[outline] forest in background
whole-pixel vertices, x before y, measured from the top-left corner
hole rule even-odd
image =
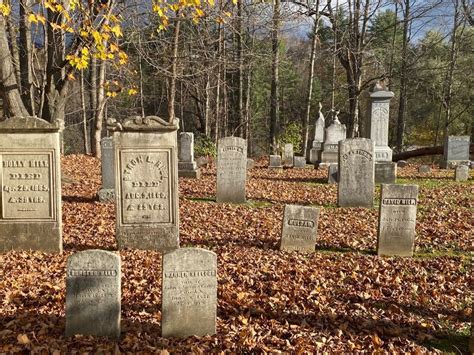
[[[10,7],[0,15],[0,87],[4,116],[35,115],[63,125],[64,153],[86,152],[100,156],[99,141],[106,133],[106,119],[112,117],[119,120],[132,115],[158,115],[166,119],[179,118],[181,130],[197,134],[197,153],[211,153],[217,139],[231,134],[249,139],[249,155],[259,155],[275,150],[281,142],[292,142],[303,155],[312,137],[312,126],[318,115],[319,101],[328,126],[337,110],[340,121],[347,125],[349,138],[360,135],[368,113],[368,93],[376,82],[381,82],[395,93],[390,112],[390,145],[399,152],[415,146],[434,146],[442,144],[445,134],[473,135],[472,72],[474,41],[472,4],[462,0],[330,1],[254,2],[238,0],[202,3],[198,0],[165,3],[168,8],[160,8],[155,1],[118,1],[1,0],[0,10]],[[17,86],[19,95],[13,100],[11,88]]]

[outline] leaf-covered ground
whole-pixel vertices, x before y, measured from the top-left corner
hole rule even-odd
[[[249,174],[246,205],[215,204],[215,168],[205,168],[201,180],[180,179],[180,226],[182,246],[200,246],[218,254],[218,335],[181,340],[161,338],[161,254],[153,251],[124,250],[119,252],[122,260],[122,335],[118,344],[103,338],[79,336],[68,338],[64,337],[65,317],[65,266],[67,257],[77,251],[92,248],[117,250],[114,235],[115,209],[113,204],[100,203],[95,196],[100,186],[100,162],[92,157],[71,155],[62,159],[62,169],[69,182],[62,185],[64,254],[55,255],[32,252],[11,252],[0,255],[0,353],[32,351],[45,353],[106,352],[278,352],[351,351],[466,352],[472,311],[471,268],[474,192],[473,180],[461,183],[453,181],[453,171],[434,170],[428,175],[418,174],[414,165],[399,169],[399,183],[412,183],[421,186],[417,225],[416,254],[414,258],[380,258],[375,255],[378,209],[336,208],[336,186],[325,184],[327,171],[310,169],[269,171],[262,159]],[[287,203],[322,206],[316,250],[312,255],[278,251],[283,206]]]

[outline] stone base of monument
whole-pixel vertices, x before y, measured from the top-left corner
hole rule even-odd
[[[322,150],[320,149],[315,148],[311,148],[309,154],[309,161],[313,164],[315,164],[321,161],[321,156]]]
[[[338,162],[338,150],[326,150],[321,153],[321,159],[320,166],[324,166],[325,167],[330,165],[331,164],[337,164]]]
[[[115,200],[115,190],[113,189],[105,189],[103,188],[99,190],[97,194],[100,202],[114,202]]]
[[[306,166],[306,159],[305,157],[301,157],[297,156],[298,157],[294,157],[294,168],[305,168]]]
[[[465,165],[469,167],[470,165],[470,161],[468,160],[459,160],[443,161],[443,159],[440,163],[440,168],[443,169],[455,169],[456,166],[461,165]]]
[[[178,176],[181,177],[192,178],[196,178],[196,179],[200,178],[200,170],[197,166],[196,162],[178,162]]]
[[[378,162],[376,163],[375,164],[375,183],[378,184],[393,184],[396,182],[397,170],[397,164],[393,162]]]
[[[385,162],[391,162],[392,160],[392,156],[393,154],[392,149],[387,146],[376,146],[375,149],[375,158],[376,162],[384,161]]]

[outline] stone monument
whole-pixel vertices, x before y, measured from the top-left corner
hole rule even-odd
[[[158,250],[163,251],[179,247],[179,228],[177,152],[177,141],[178,119],[170,123],[156,116],[138,117],[127,118],[122,124],[110,120],[108,129],[113,131],[115,164],[116,218],[116,234],[119,248],[132,248]]]
[[[356,138],[354,139],[347,139],[339,142],[339,172],[338,195],[338,207],[373,207],[374,193],[374,141],[364,138]]]
[[[469,167],[466,165],[457,165],[455,168],[455,181],[467,181],[469,178]]]
[[[313,164],[318,164],[321,160],[321,154],[323,146],[325,135],[325,119],[322,113],[322,106],[319,102],[319,107],[318,118],[315,123],[315,128],[314,137],[312,143],[312,147],[310,151],[309,161]]]
[[[0,122],[0,251],[17,250],[36,250],[46,252],[62,252],[62,227],[59,126],[35,117],[13,117]]]
[[[210,251],[198,248],[181,248],[164,254],[162,261],[163,265],[162,290],[162,337],[180,337],[212,335],[216,333],[217,287],[217,255]]]
[[[293,144],[289,143],[286,143],[284,146],[282,159],[284,167],[293,167],[294,163],[294,149]]]
[[[338,117],[339,111],[336,111],[334,119],[330,126],[326,128],[325,135],[325,140],[323,146],[323,150],[321,154],[321,161],[320,165],[326,166],[334,163],[338,163],[338,151],[339,147],[338,145],[339,141],[346,139],[346,126],[339,121]]]
[[[181,132],[179,136],[180,144],[179,143],[178,166],[178,173],[179,177],[198,178],[200,177],[200,170],[197,165],[194,159],[194,134],[190,132]]]
[[[306,158],[301,156],[295,156],[294,159],[294,168],[305,168],[306,166]]]
[[[283,170],[282,160],[280,155],[270,155],[269,160],[269,164],[268,168],[271,169]]]
[[[226,137],[219,140],[218,145],[217,168],[217,190],[216,201],[219,203],[244,203],[246,200],[246,188],[247,166],[247,140],[237,137]]]
[[[282,227],[282,236],[280,246],[281,250],[293,251],[294,250],[306,252],[312,252],[315,250],[315,246],[317,235],[319,208],[293,205],[285,205]]]
[[[115,201],[115,189],[114,162],[113,137],[105,137],[101,139],[101,166],[102,186],[98,193],[99,201],[104,202]]]
[[[444,147],[443,159],[441,163],[441,167],[446,169],[448,168],[452,168],[457,165],[469,165],[470,161],[470,136],[447,136],[445,140]]]
[[[72,336],[78,334],[83,335],[106,336],[116,339],[120,338],[121,291],[121,264],[119,256],[111,252],[100,250],[87,250],[71,255],[67,261],[66,294],[66,336]]]
[[[414,185],[402,185],[382,184],[379,215],[377,251],[377,255],[396,256],[412,256],[414,247],[417,205],[418,193],[418,186]]]

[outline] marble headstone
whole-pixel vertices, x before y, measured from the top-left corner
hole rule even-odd
[[[457,165],[455,169],[455,181],[467,181],[469,178],[469,167],[466,165]]]
[[[390,100],[394,97],[394,93],[383,88],[377,85],[372,93],[370,93],[371,104],[370,117],[369,115],[370,120],[367,126],[368,130],[367,138],[370,138],[375,144],[375,159],[376,163],[381,162],[392,162],[392,151],[388,144],[389,122]]]
[[[375,183],[378,184],[386,183],[387,184],[393,184],[396,182],[397,168],[397,164],[393,162],[376,162],[375,165]]]
[[[328,168],[328,184],[337,184],[338,182],[338,164],[330,164]]]
[[[218,145],[217,168],[217,192],[216,201],[219,203],[242,203],[246,201],[246,188],[247,166],[247,140],[237,137],[226,137],[219,140]]]
[[[445,138],[443,158],[441,165],[442,168],[450,168],[456,165],[465,164],[469,164],[470,158],[470,136],[449,136]]]
[[[217,285],[217,255],[210,251],[198,248],[182,248],[163,254],[162,300],[162,337],[180,337],[212,335],[216,333]]]
[[[106,336],[117,339],[120,337],[121,290],[121,264],[119,256],[111,252],[100,250],[85,250],[70,256],[67,261],[66,294],[66,336],[72,336],[78,334],[83,335]]]
[[[156,116],[143,117],[133,117],[126,120],[121,124],[109,122],[109,129],[114,131],[115,168],[116,216],[116,233],[119,249],[126,248],[157,250],[163,251],[179,247],[178,182],[177,140],[178,120],[170,123]]]
[[[312,143],[312,147],[310,150],[310,154],[309,161],[313,164],[319,163],[321,160],[321,153],[323,144],[325,137],[325,119],[322,113],[322,106],[319,102],[319,107],[318,118],[315,123],[315,128],[314,135]]]
[[[293,251],[294,250],[306,252],[312,252],[315,250],[315,246],[317,235],[319,208],[293,205],[285,205],[282,227],[282,234],[280,246],[281,250]]]
[[[379,215],[377,251],[377,255],[396,256],[412,256],[414,248],[416,217],[418,200],[418,186],[414,185],[402,185],[382,184]]]
[[[101,166],[102,184],[101,188],[98,193],[99,200],[103,202],[115,201],[115,195],[114,156],[113,141],[113,137],[105,137],[101,139]]]
[[[356,138],[354,139],[349,139],[339,142],[339,172],[338,195],[338,206],[343,207],[373,207],[374,193],[374,174],[374,141],[364,138]]]
[[[293,144],[289,143],[288,143],[284,145],[282,160],[283,161],[283,165],[288,167],[292,167],[294,163],[294,151]]]
[[[294,159],[294,168],[305,168],[306,166],[306,158],[304,157],[299,156],[295,156]]]
[[[178,163],[178,177],[199,178],[200,176],[200,171],[194,158],[194,134],[191,132],[181,132],[179,135]]]
[[[269,166],[267,166],[271,169],[281,169],[283,168],[281,156],[279,155],[270,155],[269,160]]]
[[[338,145],[339,141],[346,139],[346,126],[339,121],[337,112],[334,120],[329,127],[326,128],[325,139],[323,146],[323,150],[321,154],[321,164],[326,165],[324,164],[330,165],[329,164],[338,162],[338,151],[339,147]]]
[[[0,251],[17,250],[35,250],[45,252],[62,252],[61,180],[60,165],[59,126],[35,117],[13,117],[0,122]]]

